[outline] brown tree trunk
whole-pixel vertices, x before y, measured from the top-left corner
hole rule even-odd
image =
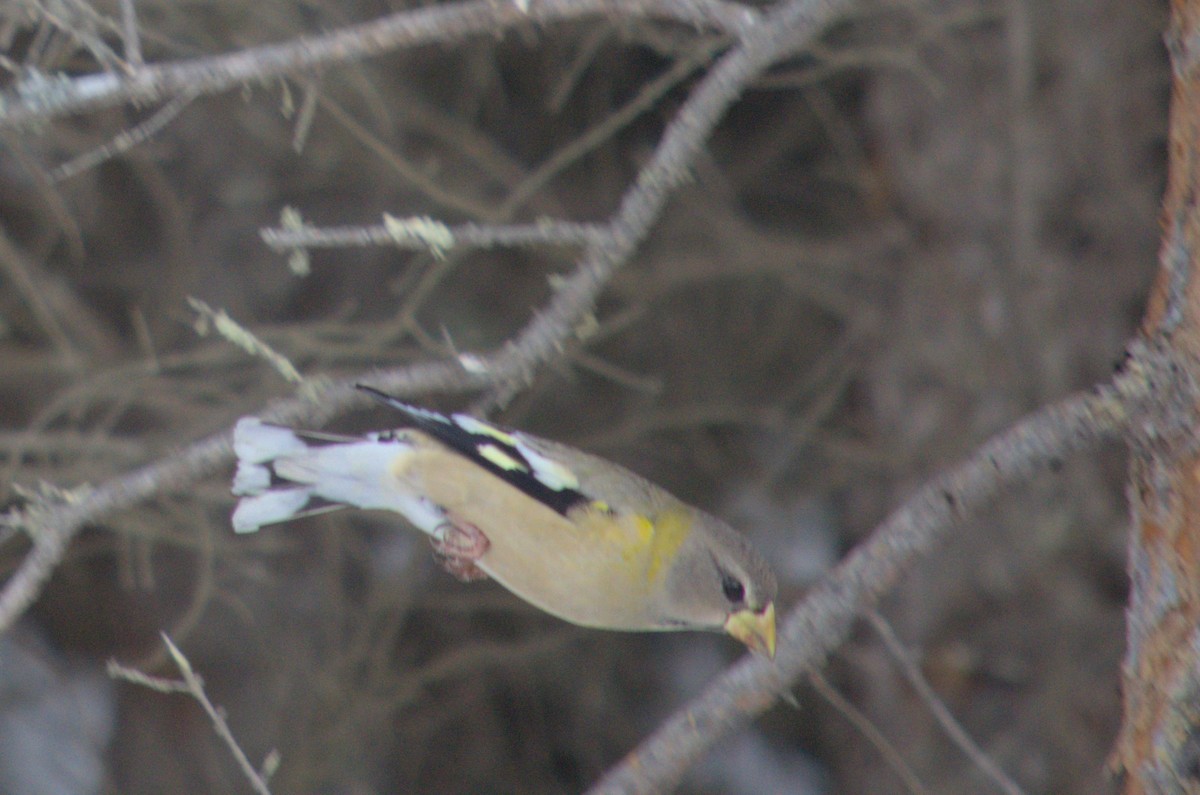
[[[1200,258],[1200,213],[1196,200],[1200,176],[1200,39],[1200,1],[1175,0],[1166,41],[1172,60],[1173,80],[1169,135],[1169,180],[1163,208],[1163,242],[1160,253],[1160,268],[1148,307],[1143,331],[1154,354],[1170,360],[1170,380],[1158,393],[1164,397],[1143,423],[1135,423],[1130,478],[1130,499],[1133,523],[1130,545],[1131,598],[1128,613],[1128,646],[1124,674],[1125,722],[1114,757],[1128,793],[1200,793],[1200,447],[1196,443],[1196,381],[1200,379],[1200,286],[1194,278]]]

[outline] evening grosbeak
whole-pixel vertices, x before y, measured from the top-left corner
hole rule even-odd
[[[549,613],[581,626],[632,631],[711,630],[727,632],[757,652],[775,655],[775,578],[762,558],[739,533],[722,521],[687,504],[621,466],[573,448],[461,414],[446,415],[407,404],[369,387],[359,387],[403,415],[402,428],[353,437],[296,431],[247,417],[238,422],[233,443],[239,463],[232,491],[241,498],[231,519],[237,533],[253,532],[266,525],[342,506],[395,511],[430,536],[443,566],[463,580],[492,577],[515,594]]]

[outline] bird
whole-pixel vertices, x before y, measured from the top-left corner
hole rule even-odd
[[[465,582],[490,577],[530,604],[573,624],[600,629],[632,631],[724,631],[757,653],[774,658],[776,580],[769,566],[745,538],[724,521],[686,503],[624,467],[572,447],[460,413],[446,414],[409,404],[361,383],[357,388],[401,414],[400,427],[353,437],[299,430],[244,416],[233,432],[237,466],[232,491],[240,499],[232,515],[233,529],[239,533],[346,506],[396,512],[431,538],[436,557],[446,570]]]

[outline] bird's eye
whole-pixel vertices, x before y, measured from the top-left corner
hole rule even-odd
[[[745,594],[745,587],[738,579],[728,574],[722,574],[722,589],[725,596],[731,603],[740,603],[744,600]]]

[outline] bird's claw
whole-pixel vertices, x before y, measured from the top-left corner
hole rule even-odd
[[[447,521],[438,527],[436,533],[431,536],[435,559],[443,569],[460,581],[467,582],[482,580],[488,576],[476,563],[489,549],[491,541],[475,526],[466,522],[458,523]]]

